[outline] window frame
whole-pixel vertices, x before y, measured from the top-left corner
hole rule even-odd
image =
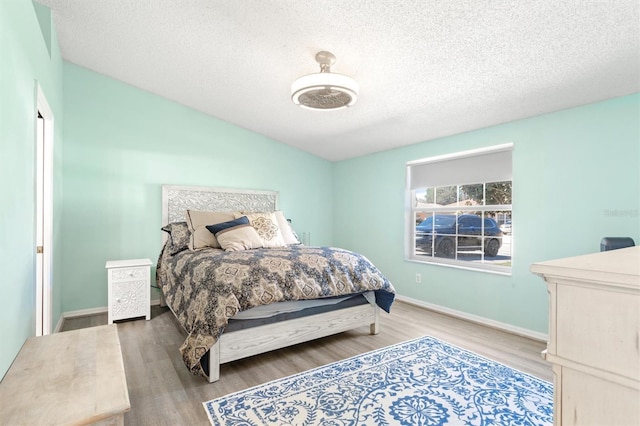
[[[510,258],[508,266],[495,264],[495,262],[486,262],[484,250],[480,250],[481,254],[480,261],[459,260],[431,255],[418,254],[416,248],[416,220],[418,213],[434,214],[480,214],[482,218],[481,223],[482,227],[481,234],[485,239],[484,229],[487,212],[503,212],[507,215],[504,221],[509,220],[513,223],[513,177],[510,169],[509,173],[511,178],[502,182],[511,181],[511,204],[487,205],[459,205],[418,207],[416,201],[416,193],[422,192],[430,187],[411,188],[416,185],[411,180],[411,172],[413,167],[434,163],[439,163],[500,152],[509,151],[511,159],[509,165],[512,169],[512,159],[513,143],[508,143],[479,149],[426,158],[406,163],[407,177],[405,193],[407,197],[406,203],[405,238],[405,261],[439,265],[461,269],[479,271],[511,276],[512,272],[514,256],[513,245],[513,232],[509,233],[510,245]],[[452,187],[455,186],[457,191],[456,199],[458,205],[460,201],[460,187],[472,184],[483,184],[483,195],[486,194],[487,185],[498,181],[470,182],[466,181],[448,185]],[[457,243],[460,234],[456,228],[455,238]],[[497,226],[501,226],[501,222],[495,219]]]

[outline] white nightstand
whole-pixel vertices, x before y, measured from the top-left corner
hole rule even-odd
[[[128,260],[107,261],[105,266],[108,272],[108,324],[112,324],[116,320],[146,316],[146,320],[150,320],[150,268],[152,264],[151,259],[132,259]]]

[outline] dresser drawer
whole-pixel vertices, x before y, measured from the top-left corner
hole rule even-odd
[[[561,425],[597,425],[636,426],[640,424],[640,390],[624,386],[566,367],[562,367],[562,393],[560,403],[563,411],[559,413]]]
[[[557,287],[557,294],[555,320],[556,327],[555,338],[556,355],[562,358],[638,381],[640,377],[640,353],[638,349],[640,338],[640,299],[635,295],[619,291],[607,291],[603,289],[572,285],[563,285]]]

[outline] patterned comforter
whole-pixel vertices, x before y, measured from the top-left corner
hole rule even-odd
[[[361,255],[347,250],[329,247],[309,247],[300,245],[286,247],[227,252],[218,249],[186,250],[171,256],[165,246],[158,261],[157,270],[157,281],[167,302],[188,334],[187,338],[180,349],[184,362],[193,374],[205,375],[199,361],[215,343],[230,319],[238,312],[257,306],[281,301],[302,300],[361,293],[371,290],[375,291],[377,305],[388,312],[395,296],[395,291],[392,285],[368,259]]]

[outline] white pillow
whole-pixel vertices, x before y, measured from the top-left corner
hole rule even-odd
[[[281,211],[274,211],[285,245],[300,244],[300,242],[295,234],[292,229],[290,223],[286,219],[285,214]]]
[[[247,224],[248,225],[240,225],[224,229],[216,234],[217,241],[225,251],[239,251],[253,249],[262,247],[262,241],[257,232],[252,226]]]
[[[246,215],[250,223],[256,231],[262,242],[262,246],[266,248],[281,247],[285,246],[284,241],[275,213],[271,212],[272,213],[249,213],[245,214],[239,213],[234,214],[236,219]]]

